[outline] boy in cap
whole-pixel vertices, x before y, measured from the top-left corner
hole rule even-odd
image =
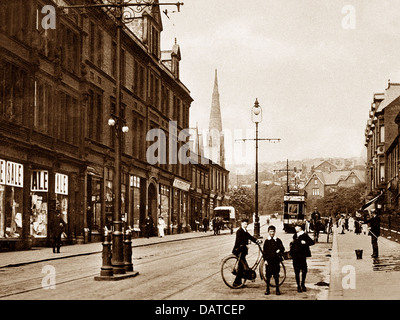
[[[279,280],[280,264],[282,257],[283,252],[284,254],[285,249],[281,240],[276,237],[276,227],[272,225],[268,227],[268,236],[264,243],[263,252],[263,256],[266,263],[266,290],[265,294],[268,295],[270,294],[270,283],[271,277],[274,277],[276,288],[276,295],[280,295],[279,284]]]
[[[303,292],[307,291],[305,284],[306,275],[308,270],[306,258],[311,256],[311,252],[309,246],[314,245],[314,241],[304,232],[304,228],[303,224],[299,222],[295,225],[295,229],[296,233],[294,234],[292,243],[291,244],[290,253],[293,259],[293,264],[297,286],[297,292]],[[301,283],[300,282],[300,272],[302,272]]]

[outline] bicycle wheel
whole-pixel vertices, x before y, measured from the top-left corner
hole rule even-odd
[[[239,258],[234,255],[230,255],[228,256],[222,260],[221,269],[221,275],[224,282],[228,287],[235,289],[242,287],[245,283],[247,279],[242,279],[242,281],[241,285],[235,286],[233,284],[236,278],[237,273],[239,268],[239,264],[241,264],[243,268],[242,267],[243,271],[245,268],[244,263],[238,259]]]
[[[286,269],[284,264],[282,260],[280,263],[279,283],[280,287],[283,284],[286,278]],[[266,264],[264,259],[262,259],[259,266],[259,270],[260,276],[263,281],[267,281],[265,273],[266,271]],[[270,284],[271,287],[275,287],[275,285],[274,281],[271,281]]]

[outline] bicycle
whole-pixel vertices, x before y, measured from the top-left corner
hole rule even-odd
[[[266,281],[265,270],[266,261],[263,258],[263,251],[259,243],[257,243],[258,249],[258,255],[256,260],[254,264],[250,267],[240,260],[241,254],[238,256],[231,254],[222,259],[221,268],[221,275],[224,282],[227,286],[233,289],[237,289],[243,287],[247,279],[254,282],[256,278],[256,271],[258,266],[259,270],[260,278],[264,281]],[[233,284],[238,272],[239,268],[239,264],[242,264],[242,270],[244,270],[244,275],[248,277],[242,278],[242,285],[235,285]],[[282,285],[286,278],[286,269],[282,260],[280,263],[280,278],[279,285]],[[275,287],[275,284],[271,283],[271,287]]]

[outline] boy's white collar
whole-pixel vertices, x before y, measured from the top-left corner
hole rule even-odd
[[[297,236],[299,236],[305,233],[304,232],[303,230],[299,230],[301,231],[297,232]]]
[[[273,239],[276,240],[277,240],[277,237],[275,236],[272,238],[269,234],[267,238],[269,240]]]

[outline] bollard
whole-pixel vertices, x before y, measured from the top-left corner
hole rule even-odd
[[[362,259],[363,250],[357,249],[359,250],[355,250],[357,260],[358,259]]]
[[[132,250],[131,231],[129,230],[127,230],[125,234],[125,238],[123,244],[123,252],[124,268],[127,272],[131,272],[133,271],[132,256]]]
[[[104,238],[102,256],[102,265],[101,269],[100,276],[105,277],[112,277],[113,275],[113,268],[111,265],[111,246],[112,244],[111,239],[111,235],[106,231]]]

